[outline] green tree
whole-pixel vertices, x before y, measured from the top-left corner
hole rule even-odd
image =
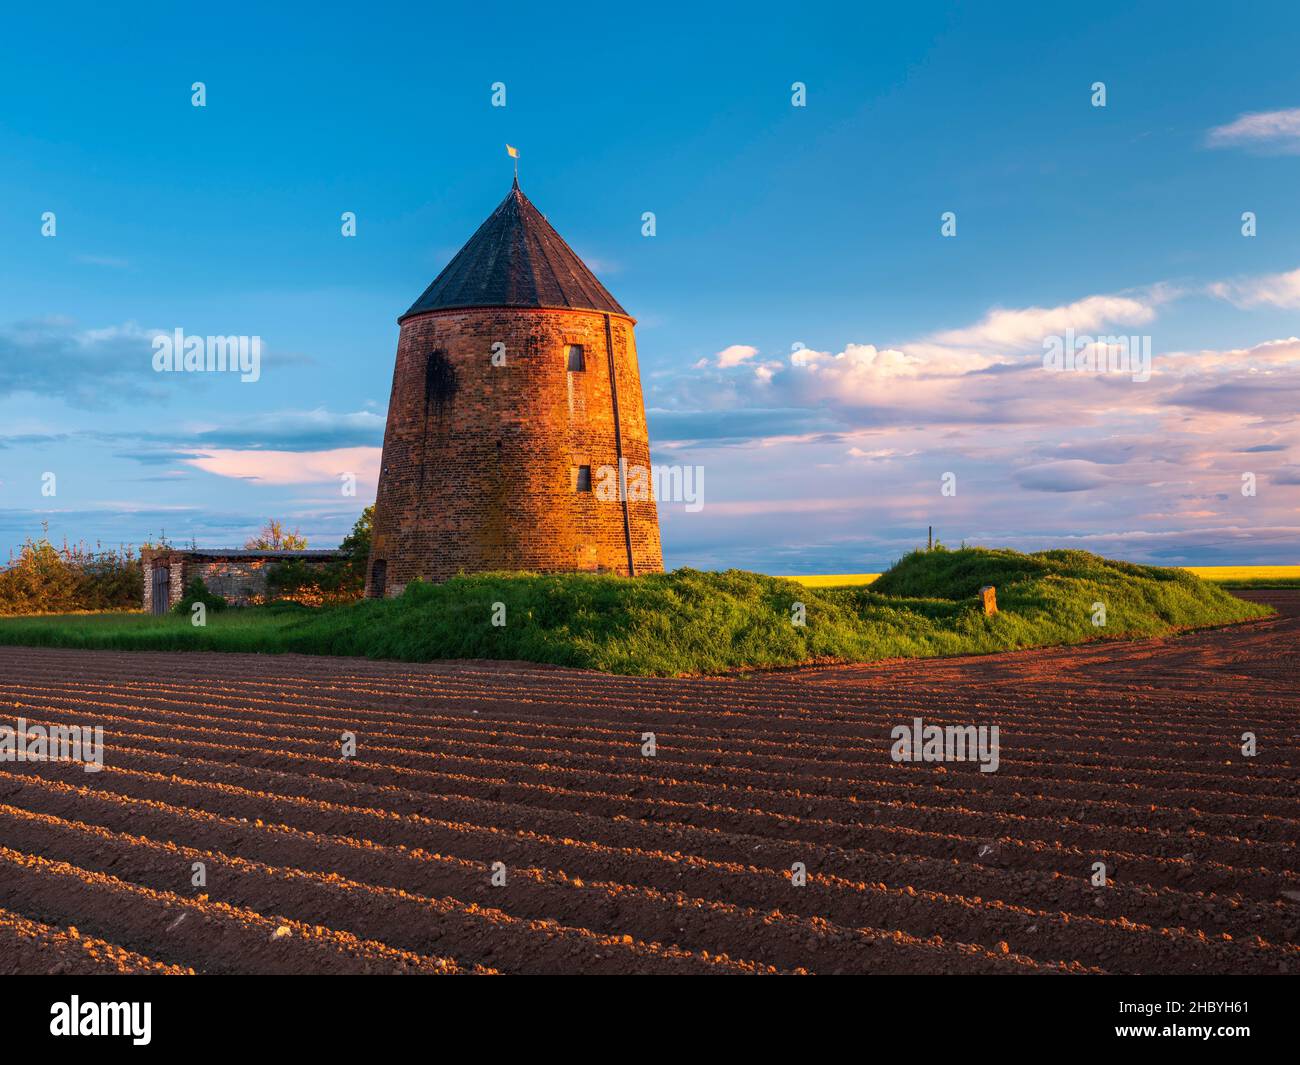
[[[57,548],[48,540],[48,528],[46,524],[39,539],[27,538],[0,574],[0,614],[62,613],[83,610],[107,610],[138,608],[142,593],[142,577],[138,558],[130,547],[105,549],[98,543],[93,549],[83,543]]]
[[[374,509],[373,505],[365,508],[339,547],[346,557],[322,566],[309,566],[295,558],[278,563],[268,571],[268,591],[272,599],[291,599],[310,604],[322,602],[346,602],[359,599],[364,591],[366,570],[370,549]]]
[[[350,532],[340,544],[340,549],[348,553],[351,559],[363,569],[369,556],[375,506],[372,504],[364,509]]]
[[[257,536],[248,539],[245,544],[245,549],[256,550],[302,550],[307,548],[308,542],[297,529],[289,531],[286,524],[276,519],[269,519],[264,525]]]

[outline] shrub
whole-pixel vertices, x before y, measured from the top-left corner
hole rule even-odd
[[[173,608],[174,612],[181,614],[190,614],[195,603],[203,603],[208,612],[219,612],[225,609],[229,602],[223,597],[212,593],[201,578],[195,576],[185,587],[182,598]]]
[[[347,558],[322,565],[311,566],[298,559],[289,559],[278,563],[267,572],[268,599],[296,602],[306,605],[331,605],[357,601],[364,592],[366,568],[369,554],[374,506],[370,505],[364,510],[339,548],[347,553]]]
[[[44,531],[38,539],[27,538],[9,564],[0,574],[0,614],[32,614],[114,610],[138,608],[142,597],[142,574],[138,558],[130,547],[104,549],[98,545],[93,550],[84,544],[55,548]]]

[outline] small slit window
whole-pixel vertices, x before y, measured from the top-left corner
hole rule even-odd
[[[576,491],[581,492],[592,492],[591,475],[591,467],[588,465],[577,466]]]
[[[565,347],[567,370],[570,372],[581,372],[585,371],[585,355],[583,345],[571,344]]]

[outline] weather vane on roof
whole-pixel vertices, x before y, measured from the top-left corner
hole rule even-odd
[[[514,174],[515,182],[517,185],[518,179],[518,168],[519,150],[511,145],[507,144],[506,147],[508,155],[514,160]]]

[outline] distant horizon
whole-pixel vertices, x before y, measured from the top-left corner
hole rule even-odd
[[[879,572],[934,533],[945,545],[1087,550],[1111,559],[1169,566],[1300,564],[1300,99],[1300,9],[1272,1],[1251,8],[1258,32],[1225,34],[1215,5],[1150,3],[1132,9],[1056,11],[1016,2],[993,10],[776,8],[743,20],[691,8],[692,33],[662,33],[630,11],[558,20],[521,5],[487,13],[372,10],[305,22],[289,11],[234,12],[214,26],[201,11],[73,7],[48,50],[48,13],[15,12],[0,52],[0,91],[16,102],[0,124],[0,263],[0,560],[48,522],[52,542],[138,544],[166,530],[171,542],[237,548],[271,517],[300,529],[314,548],[338,545],[375,493],[398,321],[511,187],[517,147],[521,187],[635,321],[653,463],[702,470],[703,506],[660,506],[665,567],[806,575]],[[184,370],[185,338],[230,340],[243,372]],[[395,61],[395,42],[438,40],[437,68]],[[554,62],[555,55],[611,55],[619,62],[599,72]]]
[[[1049,550],[1084,550],[1110,560],[1173,568],[1300,567],[1300,562],[1246,562],[1221,559],[1211,562],[1164,562],[1148,561],[1069,543],[1037,548],[1021,548],[995,543],[958,542],[952,545],[936,538],[936,543],[949,550],[963,548],[1009,549],[1030,553]],[[857,576],[883,573],[911,551],[925,549],[925,542],[920,542],[886,561],[871,562],[859,569],[779,570],[750,570],[771,576],[786,577]],[[97,544],[104,550],[132,550],[138,553],[143,544],[158,543],[147,536],[141,541],[112,541],[65,538],[56,538],[51,535],[48,540],[56,547],[81,547],[94,548]],[[243,543],[206,543],[167,535],[167,545],[175,550],[204,552],[237,551],[244,550]],[[666,556],[665,571],[687,568],[709,571],[750,568],[737,564],[699,564],[692,562],[674,563]],[[323,544],[307,535],[308,550],[336,550],[340,543]],[[6,569],[21,547],[21,541],[11,547],[0,569]],[[29,538],[37,541],[42,534],[39,530]]]

